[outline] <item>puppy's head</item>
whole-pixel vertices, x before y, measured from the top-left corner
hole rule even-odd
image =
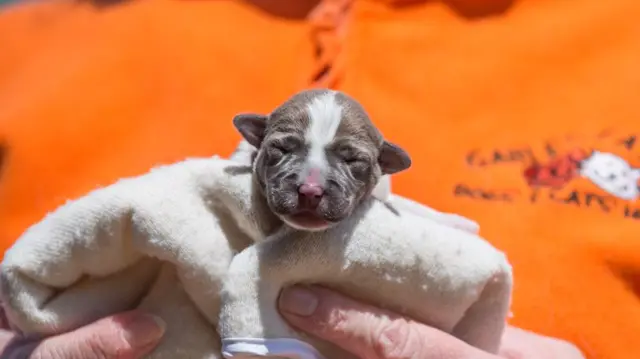
[[[305,230],[322,230],[348,217],[361,201],[372,192],[381,175],[397,173],[410,167],[411,161],[407,153],[398,146],[384,140],[360,104],[344,93],[327,90],[306,90],[295,95],[268,115],[245,114],[236,116],[233,122],[246,141],[259,149],[254,164],[254,172],[271,210],[290,226]]]

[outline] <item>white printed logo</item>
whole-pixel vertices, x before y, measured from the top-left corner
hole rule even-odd
[[[625,200],[634,200],[638,198],[640,194],[638,182],[640,178],[640,169],[634,168],[624,159],[614,154],[598,151],[594,151],[591,155],[580,163],[580,175],[588,179],[602,189],[610,194]]]

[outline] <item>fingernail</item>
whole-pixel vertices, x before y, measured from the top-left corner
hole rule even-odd
[[[283,311],[300,316],[309,316],[314,313],[318,305],[318,297],[312,290],[302,287],[291,287],[283,290],[280,296],[280,307]]]
[[[133,347],[144,347],[154,342],[157,342],[164,334],[166,325],[162,319],[152,315],[144,314],[138,316],[126,325],[124,335],[128,343]]]

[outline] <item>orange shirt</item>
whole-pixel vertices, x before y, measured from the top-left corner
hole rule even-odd
[[[625,359],[640,358],[636,336],[640,331],[640,202],[636,201],[640,175],[640,92],[640,2],[633,0],[519,0],[449,0],[445,1],[395,0],[326,0],[306,19],[301,15],[312,2],[295,0],[300,9],[265,11],[279,1],[214,1],[145,0],[102,6],[61,0],[18,6],[0,13],[0,71],[0,142],[7,144],[0,179],[0,238],[5,249],[28,226],[61,203],[118,178],[145,172],[149,167],[195,155],[228,154],[238,141],[229,119],[239,111],[267,111],[295,91],[314,84],[341,89],[360,99],[388,139],[401,144],[413,155],[414,167],[395,178],[394,190],[445,211],[457,212],[480,221],[482,235],[507,253],[514,267],[515,281],[512,324],[574,342],[590,358]]]

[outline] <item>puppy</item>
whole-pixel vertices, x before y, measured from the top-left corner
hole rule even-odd
[[[233,155],[243,161],[252,161],[255,180],[271,211],[287,225],[296,229],[310,231],[324,230],[349,216],[362,200],[371,194],[382,176],[395,174],[411,167],[411,158],[401,147],[385,140],[361,105],[354,99],[344,93],[325,89],[314,89],[300,92],[294,95],[268,115],[252,114],[240,114],[233,119],[234,125],[248,144],[256,148],[256,152],[250,153],[246,147]]]

